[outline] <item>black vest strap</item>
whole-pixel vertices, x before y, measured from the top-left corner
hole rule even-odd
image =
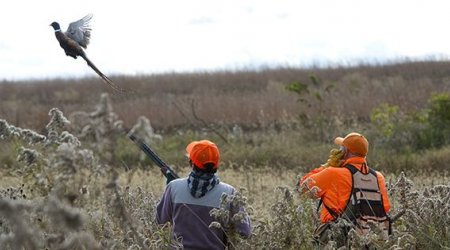
[[[330,208],[324,203],[323,202],[323,199],[320,199],[317,209],[316,213],[317,212],[318,213],[320,209],[320,206],[323,204],[324,206],[326,210],[327,208],[327,211],[335,218],[333,219],[337,219],[339,216],[335,211]]]
[[[345,166],[351,173],[353,175],[357,172],[359,171],[356,167],[350,164],[346,164]]]
[[[359,171],[356,167],[350,164],[346,164],[345,166],[351,173],[353,175],[357,172]],[[373,169],[366,167],[368,166],[364,163],[363,163],[366,168],[368,169],[369,173],[375,176],[377,176],[375,171]]]

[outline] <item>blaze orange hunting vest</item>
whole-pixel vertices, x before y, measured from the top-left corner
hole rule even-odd
[[[334,220],[336,218],[327,210],[330,209],[336,214],[342,214],[346,207],[352,192],[352,174],[346,167],[329,167],[327,168],[321,167],[313,170],[300,179],[300,185],[306,185],[309,190],[318,198],[322,199],[324,205],[321,210],[320,215],[321,222],[323,223]],[[381,193],[384,209],[387,215],[390,209],[390,205],[383,175],[376,171],[379,189]],[[363,173],[368,173],[367,164],[364,157],[351,157],[342,163],[341,166],[345,166],[350,164]],[[325,209],[326,206],[329,209]]]

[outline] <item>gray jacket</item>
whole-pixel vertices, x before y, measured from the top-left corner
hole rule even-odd
[[[172,180],[167,186],[162,198],[157,207],[157,212],[156,219],[158,223],[163,224],[167,222],[172,222],[174,236],[182,242],[184,249],[225,249],[225,236],[221,229],[213,228],[208,227],[214,220],[209,214],[211,209],[220,207],[221,193],[232,194],[236,191],[231,185],[221,182],[211,190],[204,196],[200,198],[194,198],[190,193],[187,182],[187,178]],[[249,237],[251,233],[250,218],[246,216],[245,222],[236,224],[237,232],[244,237]]]

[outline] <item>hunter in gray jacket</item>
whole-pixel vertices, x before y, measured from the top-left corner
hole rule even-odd
[[[161,200],[157,207],[157,222],[163,224],[168,222],[172,223],[173,233],[175,238],[181,241],[184,249],[224,249],[226,246],[226,236],[222,230],[209,226],[214,220],[209,213],[211,209],[220,207],[221,197],[223,193],[230,195],[234,194],[235,190],[231,185],[221,182],[216,173],[220,156],[217,146],[213,143],[206,140],[196,141],[189,144],[186,149],[192,167],[192,171],[188,177],[174,180],[168,184]],[[247,214],[244,220],[234,225],[237,232],[244,237],[249,237],[251,234],[250,220]],[[234,208],[238,211],[243,211],[243,208]]]

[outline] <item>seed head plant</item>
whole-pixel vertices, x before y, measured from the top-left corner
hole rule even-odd
[[[130,148],[123,123],[114,112],[110,98],[104,93],[93,112],[78,111],[66,118],[62,111],[55,108],[50,110],[47,126],[38,132],[13,125],[0,118],[0,145],[11,154],[10,160],[1,161],[0,206],[0,249],[182,249],[181,240],[174,235],[170,224],[158,225],[155,220],[156,207],[165,185],[163,178],[157,169],[137,170],[130,159],[115,158],[115,153]],[[295,145],[289,143],[289,135],[274,127],[266,131],[270,137],[236,127],[229,137],[232,146],[224,146],[221,178],[239,188],[233,195],[223,195],[220,207],[210,212],[215,221],[209,225],[211,230],[225,230],[229,241],[228,249],[313,249],[312,234],[319,222],[316,211],[317,201],[308,199],[294,190],[296,175],[306,170],[296,164],[291,170],[268,165],[270,159],[277,159],[281,162],[289,157],[290,148]],[[339,220],[332,226],[328,242],[320,249],[337,249],[343,228],[349,231],[347,246],[351,249],[448,249],[450,245],[450,187],[445,172],[438,174],[445,181],[436,182],[437,177],[405,172],[392,177],[387,186],[392,205],[390,217],[403,213],[393,224],[393,234],[387,239],[383,239],[373,224],[368,235],[358,235],[345,220]],[[204,132],[197,133],[180,129],[173,137],[164,133],[164,139],[177,156],[188,141],[201,136],[218,136]],[[160,141],[147,118],[141,116],[132,131],[150,142]],[[243,222],[246,213],[251,216],[252,236],[248,239],[243,239],[234,228],[235,223]],[[233,154],[241,154],[242,162],[231,161]],[[133,156],[138,156],[137,149]],[[309,157],[317,156],[304,154]]]

